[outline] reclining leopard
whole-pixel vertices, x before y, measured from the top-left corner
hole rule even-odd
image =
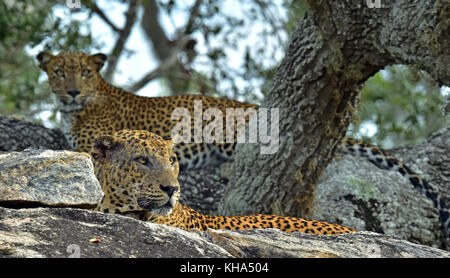
[[[47,74],[52,91],[56,94],[59,110],[62,116],[64,134],[73,148],[79,151],[89,152],[97,135],[105,134],[110,135],[119,130],[126,129],[146,130],[157,134],[163,137],[171,137],[171,131],[175,124],[171,119],[172,111],[177,107],[186,107],[192,115],[195,109],[194,104],[196,100],[202,100],[202,110],[212,107],[218,108],[224,113],[226,108],[258,108],[254,105],[222,98],[216,98],[199,95],[188,95],[164,97],[140,97],[108,84],[99,73],[107,58],[103,53],[91,55],[80,52],[62,52],[55,56],[47,52],[42,52],[37,55],[40,66]],[[430,186],[427,181],[414,172],[400,161],[378,148],[354,139],[344,138],[340,143],[340,152],[364,157],[380,168],[398,172],[410,181],[415,188],[430,198],[439,211],[441,220],[448,233],[450,233],[450,222],[449,209],[437,191]],[[181,169],[193,169],[218,164],[232,158],[234,151],[235,143],[191,143],[187,144],[179,143],[173,147],[180,164]]]
[[[175,154],[172,149],[172,142],[150,132],[142,130],[122,130],[111,135],[102,135],[96,139],[91,155],[93,160],[95,173],[102,187],[105,196],[95,210],[108,213],[115,213],[150,222],[175,226],[186,230],[227,229],[235,230],[265,228],[274,228],[289,232],[299,231],[298,232],[322,235],[332,235],[355,232],[355,231],[337,224],[284,216],[258,214],[254,215],[226,217],[222,216],[205,215],[179,203],[180,193],[180,186],[178,180],[179,166]]]

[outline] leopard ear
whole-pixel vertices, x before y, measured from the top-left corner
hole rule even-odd
[[[47,65],[48,63],[54,56],[48,52],[44,51],[42,52],[40,52],[36,57],[39,63],[39,67],[43,70],[46,71],[47,69]]]
[[[173,148],[173,146],[182,142],[183,142],[183,138],[180,134],[176,133],[173,133],[172,136],[166,137],[164,137],[164,139],[170,148]]]
[[[91,156],[94,160],[98,160],[102,159],[106,157],[120,145],[120,143],[116,141],[115,141],[113,137],[109,135],[101,135],[94,140],[94,145],[91,151]]]
[[[96,53],[98,54],[91,55],[90,57],[96,66],[96,70],[99,71],[103,66],[107,59],[107,56],[105,54],[101,53]]]
[[[165,141],[170,149],[172,149],[174,144],[174,141],[172,139],[168,138],[164,138]]]

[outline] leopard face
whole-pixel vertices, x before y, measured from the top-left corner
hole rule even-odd
[[[66,112],[76,111],[81,109],[95,97],[98,80],[100,78],[98,73],[106,60],[106,55],[101,53],[90,55],[80,52],[68,52],[64,51],[55,56],[47,52],[41,52],[36,56],[40,64],[40,68],[45,71],[48,77],[51,89],[57,97],[59,110]]]
[[[105,196],[96,210],[111,213],[119,213],[124,215],[145,212],[155,215],[166,216],[170,214],[180,198],[180,191],[178,179],[179,167],[175,154],[172,150],[172,141],[164,140],[159,136],[146,131],[122,130],[110,136],[106,135],[98,137],[95,141],[94,147],[91,153],[96,171],[96,175],[99,180]]]

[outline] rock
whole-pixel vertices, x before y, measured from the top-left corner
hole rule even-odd
[[[431,200],[413,188],[409,181],[398,173],[379,169],[364,159],[346,155],[331,162],[319,178],[316,193],[313,218],[341,224],[359,230],[365,230],[392,235],[413,242],[450,250],[449,240],[446,236],[439,219],[439,215]],[[450,158],[450,128],[445,128],[433,134],[425,143],[414,147],[399,148],[389,152],[394,156],[403,161],[413,170],[426,179],[445,196],[449,189],[450,176],[448,170]]]
[[[231,254],[237,257],[254,258],[286,258],[290,257],[299,258],[397,258],[413,257],[438,258],[444,257],[450,258],[450,252],[426,246],[414,244],[407,241],[392,237],[371,232],[360,232],[352,234],[346,234],[335,236],[320,236],[301,233],[297,232],[290,234],[272,229],[264,229],[266,230],[226,231],[209,230],[205,232],[212,242],[222,247]]]
[[[446,196],[450,203],[450,127],[446,127],[434,133],[428,138],[426,142],[416,146],[409,146],[390,150],[391,154],[402,159],[403,162],[411,166],[412,170],[426,178],[431,184],[438,188],[442,195]]]
[[[70,147],[62,132],[57,129],[48,129],[41,125],[13,117],[7,117],[0,115],[0,152],[15,151],[21,151],[27,148],[40,149],[65,150],[70,149]]]
[[[372,231],[396,236],[409,241],[436,247],[443,247],[445,235],[439,219],[439,215],[431,200],[413,188],[409,181],[396,172],[391,172],[372,167],[370,163],[362,159],[346,156],[346,158],[330,164],[322,174],[316,190],[315,209],[311,218],[340,224],[361,231]]]
[[[0,208],[0,257],[136,257],[163,257],[167,258],[180,257],[186,258],[199,257],[232,257],[226,251],[210,242],[196,232],[188,232],[174,227],[149,223],[118,215],[95,212],[80,209],[64,208],[57,208],[13,209]]]
[[[206,214],[217,214],[217,203],[220,197],[218,196],[223,196],[228,180],[225,178],[221,177],[219,169],[208,168],[206,169],[198,169],[191,171],[180,172],[179,176],[179,180],[182,192],[180,202]]]
[[[71,208],[53,208],[9,209],[0,207],[0,257],[108,257],[221,258],[239,257],[244,258],[293,257],[297,258],[314,257],[425,257],[430,258],[443,257],[450,258],[450,253],[442,250],[415,244],[389,236],[366,232],[335,236],[319,236],[297,233],[289,234],[275,229],[238,231],[209,230],[205,232],[193,231],[186,231],[173,227],[145,222],[122,216]]]
[[[103,193],[93,171],[93,166],[88,154],[65,151],[39,150],[28,150],[21,152],[12,152],[0,154],[0,205],[18,207],[49,206],[93,207],[101,200]]]

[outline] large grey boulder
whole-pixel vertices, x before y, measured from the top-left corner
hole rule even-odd
[[[252,258],[364,258],[410,258],[414,257],[429,258],[439,258],[441,257],[450,258],[450,252],[426,246],[411,243],[391,236],[383,235],[371,232],[359,232],[351,234],[346,234],[334,236],[320,236],[300,233],[296,232],[291,234],[272,229],[265,230],[225,231],[208,230],[205,234],[210,238],[212,242],[222,247],[231,254],[237,257]]]
[[[413,188],[407,179],[403,178],[399,173],[386,171],[373,167],[368,161],[346,155],[345,160],[332,163],[326,168],[318,182],[312,218],[341,224],[362,231],[372,231],[396,236],[414,242],[439,247],[445,236],[439,219],[439,215],[431,200]]]
[[[410,182],[399,173],[380,169],[374,166],[365,159],[346,155],[337,158],[325,169],[318,181],[314,206],[314,213],[312,217],[351,227],[358,230],[366,230],[393,235],[417,243],[448,249],[450,248],[449,240],[446,236],[439,218],[438,210],[433,206],[432,201],[413,187]],[[431,135],[426,142],[414,147],[398,148],[390,151],[391,154],[404,162],[414,171],[419,174],[447,198],[447,204],[450,204],[448,197],[450,192],[450,128],[445,128]]]
[[[183,230],[169,226],[149,223],[118,215],[90,211],[82,209],[60,208],[8,209],[0,207],[0,257],[127,257],[180,258],[267,258],[277,257],[282,258],[341,257],[345,258],[390,257],[419,257],[436,258],[441,257],[450,258],[450,252],[416,244],[384,235],[368,232],[334,236],[319,236],[297,233],[290,234],[273,229],[240,231],[209,230],[205,232]]]
[[[27,150],[20,152],[12,152],[0,154],[0,204],[4,206],[23,207],[39,206],[80,207],[94,208],[101,199],[103,195],[100,185],[93,172],[93,166],[89,154],[66,151],[38,150]]]
[[[62,132],[57,129],[49,129],[39,124],[34,123],[15,117],[8,117],[0,115],[0,152],[17,151],[21,151],[28,148],[39,149],[46,149],[59,150],[70,149],[70,147]]]
[[[189,232],[169,226],[153,224],[118,215],[95,212],[81,209],[60,208],[10,209],[0,208],[0,257],[157,257],[228,257],[232,256],[220,247],[213,244],[195,232]]]

